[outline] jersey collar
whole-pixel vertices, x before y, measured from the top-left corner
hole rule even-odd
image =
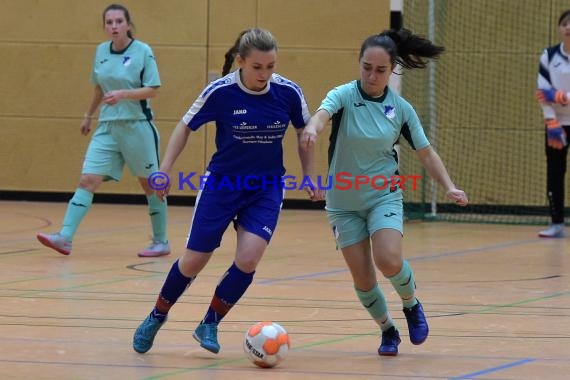
[[[135,40],[133,38],[130,43],[123,49],[120,51],[114,51],[112,47],[112,40],[109,45],[110,53],[111,54],[119,54],[119,55],[124,53],[132,44]]]
[[[383,95],[379,97],[372,97],[369,95],[362,89],[360,80],[357,80],[357,87],[360,93],[364,100],[381,103],[386,99],[388,92],[388,87],[385,88],[384,91]]]
[[[240,70],[242,69],[239,69],[235,71],[235,78],[236,82],[240,88],[241,89],[245,92],[249,94],[256,95],[262,95],[268,93],[270,88],[271,78],[268,80],[267,85],[263,90],[259,91],[254,91],[247,88],[242,82],[240,76]]]

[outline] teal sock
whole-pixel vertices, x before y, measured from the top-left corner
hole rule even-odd
[[[401,271],[393,277],[388,278],[401,298],[403,303],[403,307],[410,308],[417,304],[417,300],[415,297],[415,290],[416,286],[414,277],[413,272],[411,268],[406,260],[404,260]]]
[[[147,197],[149,213],[151,221],[153,233],[153,239],[157,241],[163,242],[167,241],[166,235],[167,215],[167,203],[165,198],[163,203],[155,194],[148,196]]]
[[[71,200],[69,201],[67,210],[63,221],[63,225],[60,234],[65,237],[68,241],[72,241],[78,227],[84,217],[91,207],[94,194],[85,189],[77,188]]]
[[[372,317],[384,332],[394,325],[394,324],[389,314],[386,300],[378,284],[377,283],[370,291],[362,291],[355,288],[355,290],[360,301]]]

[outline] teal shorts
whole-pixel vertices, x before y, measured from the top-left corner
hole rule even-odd
[[[369,209],[357,211],[352,211],[332,209],[326,208],[327,216],[337,243],[337,247],[341,249],[357,243],[370,237],[375,232],[381,229],[394,229],[403,234],[403,201],[400,196],[396,197],[389,194],[376,205]]]
[[[100,122],[89,144],[83,165],[82,174],[94,174],[103,176],[107,180],[120,181],[125,162],[133,176],[147,178],[153,173],[159,171],[159,134],[152,122],[145,120],[137,120],[135,121],[114,121]]]

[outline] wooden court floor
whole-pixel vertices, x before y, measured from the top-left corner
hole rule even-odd
[[[154,348],[143,356],[132,351],[132,336],[137,325],[150,312],[168,270],[183,249],[192,207],[169,207],[169,233],[174,253],[168,257],[143,259],[136,257],[137,250],[147,245],[150,231],[146,207],[95,204],[77,233],[71,256],[65,257],[38,244],[35,233],[57,231],[65,210],[65,203],[0,202],[0,379],[335,379],[570,379],[570,239],[542,240],[536,237],[537,226],[521,226],[437,223],[406,223],[404,244],[405,254],[416,274],[417,294],[424,305],[432,334],[421,347],[410,344],[400,302],[388,281],[380,279],[392,314],[400,329],[403,339],[398,357],[378,357],[379,334],[377,326],[359,304],[340,253],[336,251],[323,211],[284,210],[275,236],[246,295],[220,325],[221,352],[216,356],[200,348],[190,335],[203,315],[219,278],[232,261],[235,234],[229,229],[211,262],[170,312],[170,319],[157,336]],[[242,338],[247,327],[258,320],[273,320],[282,324],[290,334],[293,348],[286,360],[276,368],[267,370],[256,368],[242,354]]]

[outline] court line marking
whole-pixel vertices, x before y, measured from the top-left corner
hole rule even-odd
[[[480,247],[466,250],[447,252],[427,256],[415,257],[407,259],[413,261],[431,260],[444,257],[457,256],[488,251],[495,249],[526,244],[530,242],[539,242],[535,239],[530,240],[503,243],[495,245]],[[267,284],[282,281],[320,277],[347,271],[346,268],[341,270],[331,271],[298,276],[294,276],[290,278],[281,279],[263,280]],[[494,305],[478,311],[470,312],[466,312],[465,314],[481,313],[502,307],[506,307],[517,304],[529,302],[539,299],[549,297],[542,297],[529,300],[524,300],[508,305]],[[319,342],[315,342],[310,346],[315,346],[327,344],[350,339],[355,339],[368,334],[360,334],[340,339],[331,339]],[[192,369],[183,370],[182,372],[190,371],[194,371],[202,369],[211,369],[230,362],[236,361],[237,359],[227,361],[223,361]],[[156,378],[172,375],[171,373],[151,377],[149,378]],[[504,365],[493,369],[495,371],[506,368]],[[69,288],[91,286],[84,284],[77,286],[73,286]],[[549,296],[554,297],[562,295],[565,293],[560,293]],[[307,347],[298,347],[301,349]],[[243,361],[243,358],[238,359]]]
[[[447,252],[426,256],[416,257],[412,257],[407,260],[412,261],[417,261],[435,259],[454,256],[460,256],[473,253],[487,252],[497,249],[516,246],[531,243],[540,243],[540,240],[534,239],[528,239],[524,240],[514,241],[475,248],[471,249]],[[455,315],[472,314],[477,314],[482,313],[496,309],[532,302],[547,298],[551,298],[570,294],[570,291],[556,293],[543,297],[538,297],[509,304],[496,305],[485,307],[479,310],[462,312]],[[322,272],[298,276],[294,276],[278,279],[270,279],[258,282],[266,285],[278,282],[326,276],[333,273],[338,273],[349,270],[347,269]],[[299,347],[299,349],[344,341],[351,339],[356,339],[367,334],[352,335],[347,337],[336,339],[332,339],[316,342]],[[183,370],[173,372],[169,372],[145,378],[147,380],[163,378],[184,372]],[[201,369],[216,367],[228,363],[222,362],[210,364],[204,368],[189,369],[185,371],[195,371]],[[493,372],[499,371],[504,368],[496,367]]]
[[[536,361],[538,359],[532,358],[527,358],[497,366],[478,371],[456,377],[449,378],[449,380],[457,380],[472,379],[478,376],[486,375],[495,372],[515,367]]]
[[[218,362],[202,366],[169,372],[144,378],[146,380],[151,380],[164,378],[186,372],[193,372],[205,369],[211,369],[223,365],[239,361],[237,358],[236,359],[222,360]],[[339,338],[327,339],[305,344],[295,348],[296,351],[308,348],[346,341],[359,338],[373,334],[377,334],[376,330],[361,334],[355,334]],[[532,298],[527,300],[522,300],[511,304],[499,305],[495,305],[491,307],[487,307],[471,312],[466,312],[463,314],[476,314],[484,312],[494,308],[508,307],[511,305],[537,301],[543,299],[556,297],[570,294],[570,290],[566,292],[559,292],[543,297]],[[534,361],[538,359],[527,358],[522,360],[514,361],[515,365],[506,365],[494,367],[483,371],[495,372],[515,366],[517,362],[525,365],[528,360]],[[413,376],[420,379],[423,376]],[[449,379],[463,379],[463,377]]]
[[[522,240],[514,241],[469,249],[439,253],[423,256],[416,256],[405,259],[408,261],[422,261],[450,257],[461,256],[474,253],[486,252],[498,249],[523,245],[530,243],[540,243],[540,241],[536,239],[528,239]],[[289,281],[312,278],[317,278],[340,273],[347,272],[349,268],[343,268],[337,270],[322,272],[309,273],[309,274],[278,278],[256,281],[256,285],[264,285],[273,284],[279,282]]]

